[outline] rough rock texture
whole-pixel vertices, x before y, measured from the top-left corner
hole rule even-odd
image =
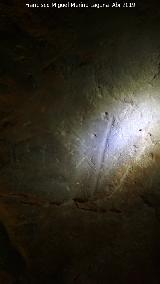
[[[0,283],[7,284],[23,283],[88,284],[136,284],[148,283],[155,284],[160,283],[159,265],[160,243],[160,62],[160,13],[156,1],[141,3],[135,9],[89,10],[38,10],[25,8],[23,1],[8,1],[0,3],[1,16],[0,21],[1,40],[0,51],[1,56],[0,73],[0,230]]]

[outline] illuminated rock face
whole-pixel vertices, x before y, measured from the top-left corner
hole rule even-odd
[[[0,258],[0,283],[18,283],[95,284],[147,283],[156,284],[160,283],[159,272],[160,232],[159,228],[160,214],[159,208],[160,202],[159,186],[160,143],[159,46],[160,46],[158,8],[152,14],[147,2],[135,11],[125,10],[110,12],[102,11],[90,13],[67,12],[51,13],[35,14],[33,10],[27,13],[21,8],[4,6],[8,14],[0,28],[3,33],[1,48],[4,55],[1,62],[0,71],[2,78],[0,82],[0,126],[1,130],[0,147],[0,211],[1,221],[5,226],[0,233],[0,247],[6,247],[5,268]],[[10,263],[18,259],[17,268],[11,269]],[[4,245],[3,231],[7,239]]]

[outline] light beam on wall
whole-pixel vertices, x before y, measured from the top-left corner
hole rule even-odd
[[[79,138],[77,155],[75,157],[76,180],[75,181],[76,186],[80,188],[87,188],[90,195],[100,191],[102,188],[107,191],[108,184],[113,184],[116,179],[116,184],[112,185],[114,189],[119,189],[125,179],[132,164],[138,164],[143,162],[144,168],[147,163],[147,154],[154,147],[155,143],[160,143],[160,98],[157,94],[150,96],[150,94],[144,93],[137,95],[132,102],[132,103],[114,102],[108,106],[107,103],[102,105],[85,123],[80,131],[81,134]],[[118,174],[123,167],[123,170],[120,177]]]

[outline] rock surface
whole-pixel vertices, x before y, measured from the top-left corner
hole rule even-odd
[[[0,283],[12,284],[19,283],[91,284],[160,283],[159,265],[160,243],[160,129],[160,13],[156,2],[140,2],[135,9],[89,10],[44,10],[27,9],[22,1],[2,1],[0,8],[2,13],[0,28],[1,32],[0,101],[0,218]]]

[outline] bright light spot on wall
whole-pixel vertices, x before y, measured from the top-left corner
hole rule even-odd
[[[119,169],[124,168],[124,179],[127,174],[127,172],[133,163],[138,165],[140,162],[142,166],[142,160],[156,143],[160,143],[160,132],[159,128],[160,122],[160,101],[157,95],[151,97],[150,95],[145,93],[136,97],[132,104],[128,104],[119,102],[109,105],[105,104],[94,113],[85,123],[85,127],[82,127],[78,143],[78,150],[75,159],[75,169],[77,173],[77,178],[76,182],[78,185],[83,187],[83,180],[92,194],[105,184],[112,183],[113,176],[116,176]],[[146,162],[144,164],[145,167]]]

